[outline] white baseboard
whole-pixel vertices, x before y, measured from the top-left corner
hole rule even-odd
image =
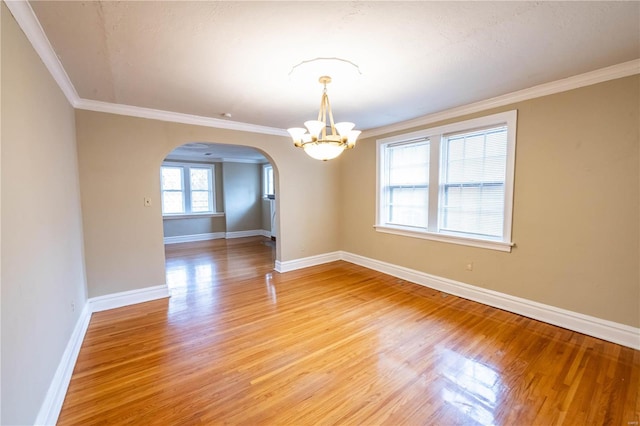
[[[77,321],[71,336],[64,351],[60,362],[49,387],[46,395],[35,421],[35,425],[55,425],[61,410],[71,378],[80,349],[89,324],[91,313],[88,303],[85,303],[84,307]]]
[[[218,239],[227,239],[257,236],[271,237],[271,232],[266,230],[249,230],[245,231],[225,232],[206,233],[176,236],[164,237],[164,244],[172,244],[192,242],[203,241]]]
[[[270,231],[262,230],[249,230],[245,231],[238,231],[228,232],[225,234],[225,238],[230,239],[235,238],[239,238],[255,236],[261,236],[270,237],[271,235]]]
[[[622,324],[578,313],[452,280],[343,251],[338,251],[284,262],[276,261],[275,270],[282,273],[335,261],[342,260],[425,286],[481,303],[618,344],[640,350],[640,329]],[[71,377],[92,313],[163,298],[170,297],[167,285],[151,287],[92,298],[87,301],[74,329],[36,419],[35,425],[54,425],[59,415]]]
[[[225,238],[225,232],[217,232],[215,233],[207,233],[187,235],[175,236],[164,237],[164,244],[171,244],[191,242],[204,241],[217,239],[221,239]]]
[[[334,261],[341,260],[341,252],[338,251],[334,252],[318,255],[283,262],[276,260],[275,265],[275,270],[282,273],[304,268],[318,265]]]
[[[504,310],[591,336],[636,349],[640,349],[640,329],[626,325],[571,311],[475,286],[387,263],[346,252],[341,252],[339,256],[342,260],[425,286]]]
[[[93,312],[97,312],[163,298],[170,297],[167,285],[162,285],[97,297],[88,299],[77,321],[73,332],[68,342],[60,362],[50,385],[35,422],[36,425],[55,425],[61,410],[76,362],[79,353]]]
[[[123,307],[126,306],[158,299],[170,297],[169,291],[167,285],[160,285],[158,286],[150,287],[128,291],[102,296],[91,298],[87,301],[91,312],[96,312]]]

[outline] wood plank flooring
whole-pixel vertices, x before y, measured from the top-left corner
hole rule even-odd
[[[260,237],[167,246],[167,278],[172,298],[94,314],[81,350],[59,420],[59,425],[127,424],[172,425],[209,424],[276,425],[638,425],[639,417],[640,352],[439,292],[345,262],[337,262],[282,274],[272,271],[274,248],[270,240]]]

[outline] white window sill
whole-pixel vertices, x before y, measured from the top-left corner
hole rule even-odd
[[[217,212],[213,213],[202,213],[180,214],[175,214],[163,215],[163,220],[182,219],[202,218],[211,217],[224,217],[226,213],[222,212]]]
[[[415,230],[402,227],[396,227],[388,225],[374,225],[375,231],[386,233],[411,237],[425,239],[442,242],[482,248],[506,252],[511,252],[512,248],[515,244],[511,242],[485,240],[456,236]]]

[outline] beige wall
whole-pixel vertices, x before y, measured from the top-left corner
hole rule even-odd
[[[291,260],[338,250],[338,162],[319,162],[306,156],[302,150],[294,148],[288,137],[261,135],[251,133],[179,124],[87,111],[76,111],[76,126],[84,227],[87,282],[90,297],[165,284],[163,238],[158,171],[165,156],[177,146],[193,141],[244,145],[256,148],[265,153],[274,167],[278,184],[279,234],[277,245],[277,259],[282,261]],[[152,207],[143,207],[144,196],[152,197]]]
[[[170,123],[85,111],[74,112],[7,10],[2,3],[1,98],[1,265],[1,424],[33,424],[86,298],[165,284],[163,238],[158,169],[171,149],[192,141],[247,145],[262,150],[269,158],[276,174],[279,213],[277,259],[284,261],[341,250],[631,326],[640,327],[640,179],[639,132],[640,76],[629,77],[488,111],[475,116],[513,109],[519,109],[513,235],[516,246],[511,254],[374,232],[375,209],[375,137],[361,141],[357,148],[330,162],[317,162],[292,146],[288,138]],[[143,197],[152,197],[152,207],[143,207]],[[474,262],[474,271],[463,270],[468,262]]]
[[[373,229],[375,217],[375,140],[389,135],[362,140],[354,150],[340,158],[342,219],[340,246],[342,250],[435,275],[635,327],[640,326],[639,225],[639,189],[640,76],[632,76],[483,112],[479,116],[517,108],[518,118],[513,225],[513,237],[516,247],[508,253],[380,233]],[[465,271],[465,264],[474,262],[474,271]],[[466,116],[452,121],[457,121],[473,117]]]
[[[163,219],[163,233],[164,237],[188,236],[190,235],[214,233],[222,233],[226,232],[225,216],[217,216],[213,217],[192,218],[174,219]]]
[[[82,232],[75,136],[74,112],[7,9],[2,2],[1,49],[1,151],[1,192],[2,196],[1,215],[1,269],[1,396],[2,416],[0,422],[4,425],[33,424],[86,300],[86,292],[83,262]]]
[[[225,204],[225,215],[227,232],[232,232],[261,229],[262,223],[261,216],[262,212],[261,199],[261,177],[262,167],[260,164],[238,163],[224,163],[223,168],[223,180]]]
[[[261,203],[261,229],[267,231],[271,232],[271,205],[270,207],[271,200],[267,199],[262,199],[260,203]]]

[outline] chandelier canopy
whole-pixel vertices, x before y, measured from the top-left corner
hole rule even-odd
[[[354,130],[355,124],[350,122],[342,122],[334,124],[334,120],[327,93],[327,84],[331,82],[331,77],[327,76],[321,76],[318,81],[324,86],[319,112],[317,120],[309,120],[304,123],[306,128],[290,128],[288,131],[292,138],[295,146],[303,148],[306,153],[313,158],[324,161],[336,158],[346,149],[350,149],[355,146],[357,138],[362,131]],[[329,118],[329,123],[327,123],[327,114]],[[326,134],[329,127],[330,133]]]

